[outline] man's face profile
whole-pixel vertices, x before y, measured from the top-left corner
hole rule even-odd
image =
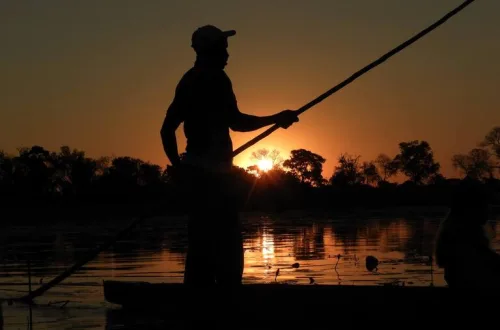
[[[213,48],[211,52],[212,52],[213,56],[214,59],[223,66],[226,66],[229,56],[228,49],[228,43],[227,38],[225,38],[219,42],[215,43]]]

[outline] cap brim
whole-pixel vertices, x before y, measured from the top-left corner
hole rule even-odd
[[[234,30],[229,30],[227,31],[223,31],[223,33],[226,37],[230,37],[235,35],[236,33],[236,31]]]

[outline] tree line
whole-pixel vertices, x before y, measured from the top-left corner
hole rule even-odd
[[[370,161],[361,161],[361,156],[344,153],[339,156],[333,174],[328,179],[323,176],[324,157],[306,149],[292,150],[289,159],[283,159],[277,150],[258,149],[251,154],[256,163],[263,160],[271,164],[270,169],[264,172],[256,164],[245,168],[234,166],[232,171],[235,193],[241,197],[242,206],[248,209],[284,209],[292,207],[337,207],[349,205],[381,206],[407,204],[439,204],[445,202],[455,179],[447,179],[440,172],[440,164],[435,160],[433,150],[427,141],[414,140],[399,143],[399,152],[393,156],[382,154]],[[28,148],[19,148],[16,156],[0,151],[0,189],[1,201],[5,206],[14,205],[39,206],[49,203],[61,205],[92,204],[103,206],[108,204],[123,205],[134,205],[148,203],[161,204],[165,210],[178,211],[188,207],[183,197],[182,190],[169,167],[164,167],[131,157],[110,157],[90,158],[83,151],[64,146],[58,151],[49,151],[39,145]],[[491,184],[497,184],[500,160],[500,127],[493,127],[475,147],[467,153],[454,155],[451,160],[453,165],[462,175]],[[390,181],[399,174],[408,179],[401,184]]]

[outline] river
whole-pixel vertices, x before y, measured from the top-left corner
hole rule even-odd
[[[278,215],[248,214],[243,216],[245,232],[245,260],[244,283],[267,283],[276,281],[300,285],[320,284],[363,285],[378,285],[386,283],[414,286],[444,286],[443,272],[432,261],[433,245],[438,226],[444,215],[426,215],[415,213],[403,216],[379,214],[375,215],[332,215],[317,212],[308,214],[291,213]],[[145,221],[132,235],[101,254],[83,268],[36,300],[41,306],[32,309],[33,329],[112,329],[107,316],[109,311],[118,307],[103,301],[102,281],[107,279],[158,282],[182,282],[186,249],[186,222],[184,217],[158,217]],[[114,220],[95,219],[80,223],[69,221],[62,224],[12,225],[1,230],[0,298],[3,302],[4,329],[27,329],[29,309],[21,304],[8,305],[5,299],[22,296],[28,289],[28,259],[30,264],[33,289],[50,280],[109,237],[127,225],[130,219]],[[368,271],[364,263],[368,255],[380,260],[377,271]],[[500,249],[499,234],[492,243],[496,249]],[[497,233],[500,227],[492,220],[492,233]]]

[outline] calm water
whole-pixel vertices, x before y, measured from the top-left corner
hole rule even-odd
[[[308,286],[312,279],[316,284],[374,285],[391,282],[412,286],[445,285],[442,272],[429,262],[433,249],[433,241],[442,216],[382,217],[339,216],[333,217],[322,214],[311,216],[288,215],[274,216],[248,215],[244,217],[245,227],[245,264],[244,281],[248,283],[285,282]],[[146,221],[128,240],[119,242],[112,250],[104,252],[75,274],[36,300],[43,306],[33,309],[32,320],[36,329],[110,329],[113,325],[107,325],[106,312],[116,307],[103,300],[102,281],[108,279],[157,282],[182,282],[186,245],[186,224],[184,218],[156,218]],[[116,221],[94,221],[89,223],[28,226],[14,226],[1,229],[0,299],[22,296],[28,290],[27,259],[31,260],[33,289],[57,275],[106,238],[125,227],[130,220]],[[27,329],[28,308],[22,305],[9,306],[3,303],[4,329]],[[369,254],[379,258],[380,264],[377,272],[369,272],[365,266],[365,259]],[[500,250],[500,243],[498,234],[494,240],[494,247]],[[69,301],[63,309],[59,304],[50,304],[59,301]],[[493,233],[500,229],[493,221]],[[291,266],[295,263],[300,263],[298,269]],[[279,267],[279,276],[274,278]]]

